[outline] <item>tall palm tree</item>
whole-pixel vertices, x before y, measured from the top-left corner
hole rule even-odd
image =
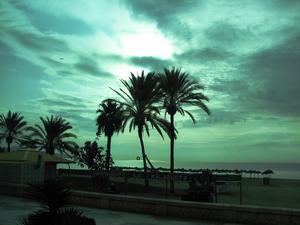
[[[97,135],[100,135],[102,132],[107,138],[106,159],[106,164],[105,166],[106,170],[110,170],[111,154],[111,140],[114,133],[117,133],[122,130],[122,126],[124,118],[124,113],[123,106],[119,102],[112,99],[105,99],[99,104],[99,108],[96,112],[100,114],[97,118],[97,124],[98,128]]]
[[[24,121],[24,117],[19,114],[21,113],[8,111],[7,115],[2,114],[0,117],[0,127],[1,131],[0,135],[1,137],[6,139],[7,147],[7,151],[10,152],[10,148],[13,141],[20,142],[22,138],[24,129],[27,123],[28,122]]]
[[[174,67],[171,69],[164,69],[164,73],[159,74],[159,81],[161,90],[164,96],[163,101],[163,106],[170,117],[171,128],[170,145],[170,190],[173,194],[174,190],[174,182],[173,178],[174,168],[174,148],[175,136],[174,115],[178,112],[182,115],[187,114],[192,120],[194,124],[196,121],[193,115],[182,107],[189,105],[198,107],[209,115],[210,111],[204,102],[209,100],[201,91],[204,87],[197,81],[190,78],[188,73],[180,71],[182,70]]]
[[[163,137],[162,130],[169,134],[170,134],[170,124],[165,120],[159,117],[159,108],[156,104],[160,101],[161,95],[157,80],[154,73],[149,73],[145,75],[143,70],[141,74],[136,76],[132,73],[130,79],[129,77],[129,82],[122,80],[121,81],[125,87],[125,89],[121,89],[121,87],[119,91],[113,90],[123,99],[124,111],[125,109],[124,117],[123,130],[128,122],[129,126],[129,133],[137,127],[139,140],[141,147],[143,161],[144,173],[145,185],[148,186],[149,185],[147,173],[147,157],[146,153],[143,138],[144,130],[149,137],[149,125],[157,130],[159,134]],[[148,162],[151,166],[149,159]]]
[[[48,153],[53,155],[55,152],[55,150],[68,154],[68,152],[72,152],[78,147],[76,143],[72,141],[64,139],[76,138],[76,135],[68,132],[72,127],[66,120],[60,117],[51,116],[50,118],[46,116],[46,119],[39,117],[43,125],[41,126],[37,124],[33,127],[28,127],[27,130],[31,132],[27,141],[23,142],[23,145],[37,148],[40,150],[44,150]]]

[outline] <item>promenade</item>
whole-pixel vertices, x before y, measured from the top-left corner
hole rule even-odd
[[[108,210],[91,208],[83,207],[76,207],[84,211],[84,215],[95,219],[97,225],[162,225],[160,224],[167,225],[238,225],[231,223],[222,223],[207,221],[193,220],[164,217],[143,214],[131,213]],[[3,196],[0,196],[0,225],[12,225],[19,224],[20,218],[34,211],[39,209],[38,204],[19,198]]]

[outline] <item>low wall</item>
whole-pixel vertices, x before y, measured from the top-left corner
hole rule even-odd
[[[75,190],[71,202],[76,205],[122,211],[150,214],[162,216],[178,217],[183,218],[189,218],[227,222],[235,223],[250,224],[273,225],[300,225],[300,209],[279,208],[275,208],[252,206],[241,205],[221,204],[203,203],[174,200],[150,198],[130,196],[98,193],[78,191]],[[23,189],[27,186],[5,183],[0,183],[0,194],[19,196],[23,196]]]
[[[247,206],[224,204],[203,203],[174,200],[160,199],[139,197],[119,195],[115,195],[98,193],[75,191],[74,195],[72,200],[73,204],[98,208],[132,212],[151,214],[163,216],[200,219],[217,221],[250,224],[282,225],[300,225],[300,210],[279,208],[271,208],[252,206]]]

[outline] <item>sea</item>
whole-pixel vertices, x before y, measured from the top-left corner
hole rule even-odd
[[[179,164],[174,168],[197,169],[213,169],[246,170],[257,170],[262,172],[266,170],[271,170],[275,173],[269,176],[273,178],[284,179],[296,179],[300,180],[300,163],[252,163],[230,162],[191,162],[189,163]],[[138,167],[142,168],[143,164],[142,165],[142,160],[115,160],[115,166],[128,167]],[[153,161],[154,167],[161,167],[168,168],[169,166],[168,162],[160,161]],[[70,167],[72,169],[86,169],[88,168],[83,168],[76,164],[71,164]],[[248,174],[243,174],[244,177],[257,177],[260,175]],[[60,165],[59,168],[68,168],[68,166],[64,165]]]

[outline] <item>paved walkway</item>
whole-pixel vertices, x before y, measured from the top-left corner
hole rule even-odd
[[[223,223],[211,222],[195,220],[179,219],[175,219],[167,217],[160,217],[151,215],[131,213],[115,211],[99,209],[91,208],[77,207],[84,211],[84,215],[95,219],[97,225],[234,225],[231,223]],[[39,209],[38,205],[32,202],[30,202],[24,199],[12,197],[2,196],[0,194],[0,225],[18,225],[21,218],[29,213]]]

